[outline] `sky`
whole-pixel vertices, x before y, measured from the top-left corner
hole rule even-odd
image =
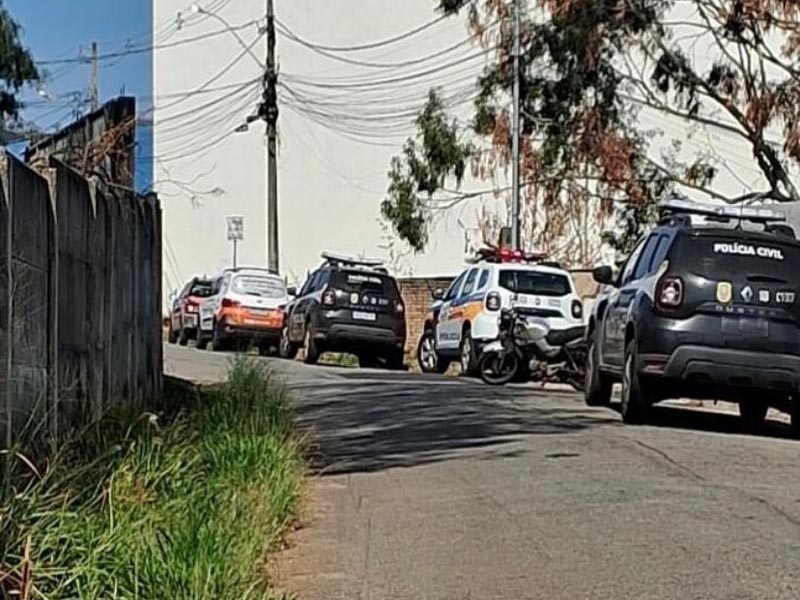
[[[1,0],[3,4],[23,28],[23,43],[30,48],[37,62],[74,59],[88,55],[90,44],[95,40],[100,55],[138,48],[148,49],[152,44],[152,0]],[[40,66],[48,72],[39,92],[34,89],[26,91],[22,97],[30,103],[21,116],[49,130],[55,130],[73,120],[75,109],[86,111],[88,105],[79,102],[86,97],[90,76],[90,64],[77,62]],[[99,70],[100,103],[122,94],[137,96],[139,115],[143,114],[152,103],[152,52],[145,52],[101,60]],[[137,162],[136,186],[141,191],[149,189],[152,183],[152,164],[147,160]],[[152,156],[152,137],[149,128],[139,127],[137,131],[138,146],[137,155]]]

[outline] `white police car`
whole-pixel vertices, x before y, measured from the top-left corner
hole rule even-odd
[[[543,262],[543,257],[505,249],[495,250],[480,251],[479,259],[461,272],[446,291],[439,289],[434,292],[434,298],[442,302],[435,328],[437,361],[442,366],[459,359],[462,374],[475,374],[481,345],[496,339],[498,333],[498,318],[502,308],[516,307],[521,313],[547,319],[553,329],[565,329],[583,324],[583,306],[570,273],[556,264]]]

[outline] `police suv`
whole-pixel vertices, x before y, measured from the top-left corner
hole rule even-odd
[[[583,306],[570,273],[556,264],[543,262],[544,256],[501,248],[481,251],[475,263],[462,271],[445,292],[439,288],[433,292],[434,300],[441,300],[434,326],[437,371],[444,372],[452,361],[459,360],[462,374],[469,375],[475,374],[481,347],[498,337],[498,319],[501,309],[515,307],[521,314],[546,318],[554,329],[565,329],[583,324]]]
[[[585,397],[589,406],[609,403],[612,383],[622,383],[622,419],[628,423],[642,422],[651,416],[648,409],[654,402],[677,397],[726,400],[738,403],[743,426],[752,431],[760,427],[770,406],[791,413],[793,432],[800,433],[800,405],[796,399],[800,385],[800,307],[797,302],[800,244],[782,215],[770,209],[708,205],[677,197],[661,205],[661,222],[639,241],[616,278],[608,266],[594,270],[595,280],[611,287],[596,303],[587,331],[589,345]]]

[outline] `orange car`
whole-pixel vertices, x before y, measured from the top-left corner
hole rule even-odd
[[[213,282],[211,295],[203,301],[200,307],[200,328],[197,347],[204,348],[210,342],[215,351],[224,350],[234,346],[246,347],[255,342],[262,354],[277,349],[284,322],[284,310],[289,300],[284,280],[268,270],[257,268],[239,268],[224,270]]]
[[[186,345],[190,339],[197,339],[199,328],[199,318],[200,306],[204,298],[210,295],[212,288],[212,281],[204,278],[195,277],[184,286],[180,293],[174,295],[170,312],[168,342]]]

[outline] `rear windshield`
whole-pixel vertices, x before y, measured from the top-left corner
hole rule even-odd
[[[779,240],[751,238],[733,238],[723,235],[686,236],[680,243],[677,250],[677,258],[681,268],[707,279],[723,278],[736,279],[738,274],[763,275],[779,278],[788,282],[796,280],[798,266],[800,266],[800,249],[798,245]]]
[[[396,297],[398,293],[396,285],[392,277],[378,273],[367,273],[363,272],[342,270],[335,273],[334,278],[334,283],[335,287],[348,293],[356,292],[361,293],[369,293],[379,295],[386,297]]]
[[[568,295],[571,291],[570,281],[565,275],[527,270],[502,270],[499,275],[499,286],[514,293],[558,297]]]
[[[286,294],[286,287],[284,283],[281,279],[273,277],[265,277],[249,275],[238,275],[233,281],[232,288],[237,293],[258,296],[266,298],[283,298]]]
[[[211,282],[195,282],[191,288],[189,294],[190,296],[201,297],[208,297],[212,295],[213,285]]]

